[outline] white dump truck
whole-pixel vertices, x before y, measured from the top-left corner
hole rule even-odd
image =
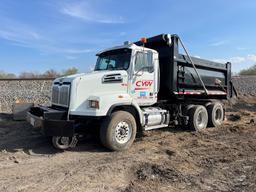
[[[110,48],[99,52],[94,71],[87,73],[57,78],[53,81],[51,106],[45,107],[41,106],[31,108],[27,115],[27,120],[32,126],[41,130],[44,135],[52,137],[53,144],[56,148],[65,149],[75,146],[78,140],[78,135],[85,134],[87,129],[100,129],[100,138],[104,146],[112,150],[118,151],[128,149],[132,144],[138,132],[167,127],[183,126],[197,131],[209,127],[216,127],[221,125],[224,119],[225,113],[223,102],[237,95],[231,81],[231,63],[223,64],[192,57],[188,53],[178,35],[162,34],[149,38],[143,38],[139,41],[134,43],[126,42],[122,45]],[[184,48],[185,54],[179,53],[179,47]]]

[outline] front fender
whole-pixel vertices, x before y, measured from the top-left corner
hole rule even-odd
[[[129,94],[123,93],[114,93],[108,94],[104,94],[95,96],[91,95],[88,99],[96,100],[99,101],[99,109],[91,108],[89,107],[88,100],[84,101],[88,104],[82,105],[87,107],[79,108],[79,110],[75,109],[74,109],[70,111],[70,115],[90,116],[106,116],[110,115],[112,110],[116,107],[121,106],[129,106],[133,107],[137,111],[141,125],[143,125],[143,116],[140,108],[138,104],[132,98]]]
[[[127,108],[131,108],[130,107],[134,109],[137,113],[139,117],[139,121],[141,125],[144,123],[143,118],[143,114],[142,116],[141,110],[137,103],[132,101],[130,104],[118,103],[112,105],[109,109],[107,113],[107,116],[110,116],[114,109],[117,108],[121,107],[125,109]]]
[[[123,105],[131,105],[132,103],[132,99],[129,94],[123,93],[103,93],[105,94],[97,95],[98,96],[91,95],[79,106],[70,110],[70,115],[92,116],[106,116],[108,112],[112,105],[122,104]],[[99,109],[89,107],[89,100],[95,100],[99,101]]]

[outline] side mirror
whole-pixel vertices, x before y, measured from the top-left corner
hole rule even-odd
[[[143,69],[143,68],[140,69],[133,75],[138,76],[142,76],[144,72]]]
[[[141,71],[142,69],[142,71],[146,71],[150,73],[153,73],[154,71],[154,66],[145,66],[147,67],[142,67]]]
[[[153,73],[154,71],[154,67],[152,66],[148,67],[147,68],[149,73]]]
[[[138,70],[134,75],[137,76],[139,76],[144,75],[142,74],[146,71],[150,73],[153,73],[154,71],[154,67],[152,66],[148,67],[143,67]]]

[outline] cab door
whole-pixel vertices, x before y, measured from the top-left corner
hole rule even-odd
[[[133,70],[131,80],[130,93],[135,101],[141,106],[145,106],[154,104],[157,100],[157,93],[156,89],[155,74],[155,68],[154,64],[153,53],[150,51],[137,51],[135,55],[135,58],[133,64]]]

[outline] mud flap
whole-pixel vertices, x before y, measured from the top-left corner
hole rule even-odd
[[[75,132],[74,125],[74,121],[70,121],[56,120],[47,120],[43,121],[43,127],[42,131],[44,135],[49,136],[57,136],[70,137],[74,136]]]

